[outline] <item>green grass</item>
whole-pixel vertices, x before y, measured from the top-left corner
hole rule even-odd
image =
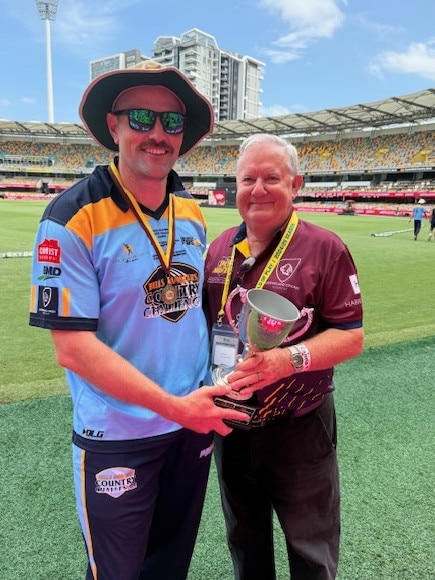
[[[356,261],[363,295],[366,348],[381,346],[435,335],[435,320],[430,314],[429,305],[435,303],[435,289],[432,266],[435,254],[435,243],[426,242],[427,222],[418,243],[413,241],[412,231],[388,237],[372,237],[370,233],[404,229],[411,226],[406,218],[388,218],[365,216],[341,216],[323,213],[306,213],[299,216],[337,232],[349,247]],[[0,258],[0,276],[1,284],[0,305],[3,318],[0,333],[2,352],[0,367],[0,401],[14,401],[66,392],[62,370],[55,363],[49,333],[28,326],[30,258]],[[12,201],[0,200],[0,251],[31,251],[38,222],[46,204],[42,202]],[[236,209],[222,208],[204,208],[210,241],[226,228],[241,222]]]
[[[338,365],[336,399],[339,430],[343,528],[339,580],[432,580],[435,576],[434,534],[433,451],[433,362],[435,358],[435,322],[432,315],[435,293],[433,268],[435,244],[426,242],[427,224],[418,243],[413,241],[412,232],[381,238],[371,237],[370,233],[410,228],[407,219],[306,213],[299,216],[337,232],[350,247],[358,267],[365,312],[366,349],[362,356]],[[28,326],[30,259],[25,258],[0,259],[0,308],[1,314],[0,401],[10,402],[0,406],[0,469],[3,474],[0,496],[3,523],[0,527],[0,578],[7,580],[80,580],[84,577],[85,555],[75,512],[70,457],[71,401],[66,389],[62,370],[56,365],[49,333]],[[188,580],[231,580],[233,576],[227,548],[214,467],[208,489],[205,508]],[[0,202],[0,252],[31,250],[38,221],[45,204],[34,202]],[[209,227],[209,239],[213,239],[222,229],[239,223],[237,210],[206,207],[205,212]],[[278,580],[288,578],[286,554],[282,536],[277,527],[276,542]]]
[[[341,477],[343,530],[338,580],[431,580],[435,577],[433,472],[435,468],[433,450],[433,362],[435,355],[435,337],[369,350],[360,357],[338,366],[336,400],[339,430],[339,454]],[[84,576],[85,554],[75,512],[70,453],[71,401],[66,395],[0,406],[0,469],[3,475],[0,491],[0,503],[3,507],[0,530],[1,580],[82,580]],[[225,542],[225,534],[214,465],[208,487],[204,512],[188,580],[233,580],[231,565]],[[283,537],[277,526],[276,545],[278,580],[288,579],[287,562]]]
[[[0,252],[9,251],[26,251],[32,249],[36,228],[46,203],[42,202],[14,201],[0,200]]]

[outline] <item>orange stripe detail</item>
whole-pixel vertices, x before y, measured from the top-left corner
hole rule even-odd
[[[61,316],[64,317],[69,317],[70,315],[71,303],[71,298],[70,300],[71,293],[69,288],[63,288],[62,290],[61,311]]]
[[[36,287],[35,285],[31,285],[30,292],[30,312],[35,313],[37,312],[36,297]]]
[[[136,221],[136,219],[132,212],[124,212],[115,204],[111,198],[106,198],[94,203],[90,203],[80,209],[68,223],[66,227],[71,230],[82,239],[89,249],[92,247],[92,238],[108,231]]]
[[[193,199],[185,198],[174,196],[174,205],[175,215],[177,219],[185,219],[192,220],[196,221],[206,227],[205,219],[199,206],[197,202]]]
[[[137,221],[132,211],[125,212],[113,203],[112,198],[106,198],[94,203],[90,203],[80,209],[68,223],[66,227],[72,231],[81,238],[88,248],[92,248],[92,237]],[[177,219],[186,219],[196,221],[206,228],[205,220],[201,210],[198,204],[195,200],[174,196],[174,214]],[[167,207],[162,217],[168,218],[168,209]],[[145,220],[150,218],[144,214]]]

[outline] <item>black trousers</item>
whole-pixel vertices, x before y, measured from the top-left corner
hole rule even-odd
[[[93,453],[73,446],[73,459],[77,509],[88,553],[89,563],[86,580],[186,580],[199,525],[206,489],[213,446],[212,434],[203,435],[182,429],[174,433],[151,438],[143,443],[139,451],[118,453]]]
[[[273,544],[273,510],[276,514],[286,539],[291,580],[330,580],[335,579],[338,561],[340,526],[340,506],[338,469],[336,453],[336,420],[332,393],[318,409],[302,417],[283,419],[266,426],[246,431],[236,429],[227,437],[216,436],[215,455],[218,471],[229,546],[233,562],[236,580],[276,580]]]

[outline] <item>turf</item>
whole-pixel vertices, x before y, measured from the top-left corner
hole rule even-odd
[[[365,309],[366,349],[362,356],[338,366],[336,399],[339,425],[339,443],[343,504],[343,531],[339,580],[428,580],[435,577],[434,532],[434,495],[433,416],[435,409],[433,390],[433,364],[435,352],[435,321],[430,307],[435,301],[433,266],[435,243],[426,242],[427,223],[418,242],[407,232],[389,237],[373,237],[370,233],[410,228],[407,219],[306,213],[299,216],[337,232],[349,246],[357,264]],[[85,555],[75,514],[70,459],[71,402],[66,389],[63,372],[56,364],[49,333],[28,326],[30,258],[0,259],[0,308],[1,314],[0,400],[7,404],[0,405],[0,449],[2,525],[0,529],[0,574],[4,580],[80,580],[84,577]],[[232,574],[215,476],[213,469],[189,580],[231,580]],[[0,252],[31,251],[39,217],[45,204],[0,201]],[[210,241],[223,229],[240,221],[235,209],[205,208]],[[288,578],[285,549],[281,535],[277,529],[276,540],[278,580]]]
[[[337,387],[336,396],[339,431],[339,452],[341,473],[343,530],[339,580],[431,580],[435,577],[433,476],[434,468],[432,419],[433,415],[432,367],[435,354],[435,338],[367,350],[359,359],[348,361],[337,368]],[[3,473],[0,498],[3,507],[0,540],[2,578],[6,580],[82,580],[84,576],[85,556],[74,508],[70,459],[71,402],[69,396],[58,396],[0,406],[0,468]],[[213,467],[208,489],[205,508],[188,580],[231,580],[233,576],[225,541],[225,533]],[[285,550],[281,534],[277,532],[276,544],[278,580],[288,578]]]

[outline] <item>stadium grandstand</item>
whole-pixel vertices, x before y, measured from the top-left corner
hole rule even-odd
[[[281,135],[293,143],[298,150],[304,182],[296,206],[305,210],[406,215],[416,200],[423,198],[430,203],[435,203],[435,88],[369,103],[309,113],[218,122],[212,135],[190,154],[179,159],[175,167],[186,186],[201,203],[235,206],[235,165],[241,140],[250,134],[266,132]],[[95,144],[80,124],[25,122],[0,120],[0,197],[12,199],[28,198],[39,199],[54,196],[93,170],[96,165],[109,163],[113,155]]]

